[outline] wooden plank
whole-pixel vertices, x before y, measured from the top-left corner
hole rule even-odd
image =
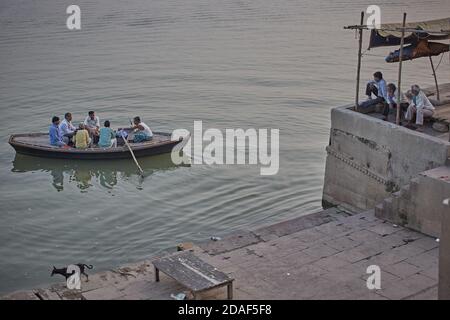
[[[216,269],[216,268],[200,259],[191,252],[187,251],[178,253],[153,261],[154,266],[160,271],[166,274],[194,292],[197,292],[225,285],[233,280],[224,273]]]

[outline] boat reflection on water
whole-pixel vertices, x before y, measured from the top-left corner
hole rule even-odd
[[[89,160],[66,160],[42,158],[18,154],[16,154],[13,164],[12,172],[20,173],[29,172],[48,172],[52,177],[52,185],[58,191],[64,190],[64,183],[76,185],[83,193],[96,184],[107,189],[113,189],[120,180],[130,180],[136,178],[138,182],[138,188],[141,187],[142,178],[139,173],[132,159],[102,161],[102,160],[93,161]],[[150,157],[139,158],[139,162],[144,171],[144,179],[156,172],[168,170],[173,170],[184,165],[174,165],[169,154],[163,154]]]

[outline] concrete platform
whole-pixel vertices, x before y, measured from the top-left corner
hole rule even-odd
[[[437,299],[438,269],[438,244],[435,239],[401,227],[397,227],[375,217],[372,210],[354,215],[338,208],[331,209],[254,230],[236,233],[220,241],[208,241],[194,245],[193,250],[198,256],[235,279],[234,299],[422,299]],[[170,295],[186,291],[173,280],[163,275],[158,283],[154,282],[153,266],[149,260],[120,268],[91,275],[89,283],[83,281],[81,290],[67,290],[63,283],[46,288],[13,293],[1,298],[14,300],[31,299],[130,299],[134,300],[161,299],[171,299]],[[366,285],[367,267],[375,264],[381,268],[381,290],[369,290]],[[226,299],[226,290],[219,289],[200,295],[199,299]]]
[[[450,125],[450,83],[445,83],[440,85],[439,84],[440,98],[440,102],[436,104],[436,88],[432,87],[424,89],[424,90],[429,98],[435,106],[435,112],[433,116],[433,121],[429,121],[424,123],[423,133],[435,137],[439,138],[445,141],[450,141],[449,136],[450,132],[442,132],[438,131],[433,128],[433,122],[436,121],[444,123],[442,124]],[[395,110],[390,110],[393,112],[388,115],[388,121],[395,124],[396,118]],[[369,113],[367,114],[379,119],[383,118],[382,114],[378,112]]]

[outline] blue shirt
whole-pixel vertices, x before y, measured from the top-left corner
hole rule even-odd
[[[111,145],[111,139],[114,139],[115,137],[114,131],[111,128],[107,127],[103,127],[105,128],[101,128],[99,134],[99,141],[98,145],[101,147],[110,147]]]
[[[62,138],[59,127],[56,125],[52,124],[49,128],[49,136],[50,144],[54,146],[59,146],[62,144],[64,144],[62,140]]]
[[[379,80],[381,81],[376,82],[376,84],[378,88],[378,96],[384,98],[386,102],[388,101],[387,90],[387,88],[386,83],[384,79]]]

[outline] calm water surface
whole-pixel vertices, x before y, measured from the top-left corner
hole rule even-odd
[[[1,0],[0,5],[0,195],[0,293],[36,286],[57,280],[49,277],[50,267],[80,262],[94,264],[97,271],[145,258],[181,241],[197,240],[313,212],[320,208],[326,144],[328,140],[330,107],[353,101],[356,43],[354,32],[342,30],[343,25],[359,23],[359,13],[374,1],[288,0],[139,0],[119,1]],[[141,182],[131,161],[96,162],[55,161],[16,155],[7,142],[10,133],[46,131],[50,117],[71,111],[78,122],[91,109],[95,109],[101,118],[111,120],[113,127],[127,125],[130,117],[139,115],[156,130],[191,129],[195,120],[203,120],[204,127],[227,128],[280,128],[280,172],[274,176],[259,176],[259,168],[252,166],[173,166],[168,155],[140,160],[147,177]],[[400,21],[403,10],[408,10],[410,21],[445,17],[450,11],[449,0],[380,1],[384,22]],[[364,57],[363,77],[368,78],[375,69],[383,70],[388,80],[396,80],[397,65],[385,64],[383,58],[391,48],[380,48]],[[405,83],[433,84],[427,59],[405,63]],[[66,6],[77,3],[82,10],[82,31],[66,30]],[[449,81],[450,68],[447,54],[439,67],[438,75],[442,81]]]

